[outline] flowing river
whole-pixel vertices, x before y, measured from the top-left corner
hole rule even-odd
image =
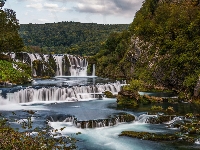
[[[37,86],[30,86],[7,88],[1,88],[0,105],[0,112],[11,120],[17,119],[19,122],[27,118],[27,110],[35,111],[31,118],[33,122],[33,128],[38,127],[42,128],[47,124],[53,128],[58,130],[58,135],[61,136],[70,136],[74,137],[78,140],[76,144],[80,150],[123,150],[121,149],[130,150],[158,150],[162,149],[165,150],[181,149],[180,145],[175,145],[170,142],[155,142],[122,136],[118,135],[123,131],[144,131],[154,133],[175,133],[178,129],[167,128],[167,124],[148,124],[146,121],[150,115],[147,114],[144,107],[140,109],[132,111],[128,110],[121,110],[117,109],[116,98],[105,98],[101,92],[110,91],[115,94],[119,91],[125,82],[99,83],[103,80],[91,80],[93,81],[84,80],[85,85],[67,86],[46,86],[42,85],[50,82],[55,83],[61,83],[60,80],[51,80],[41,81],[37,80]],[[121,114],[130,114],[135,116],[135,121],[129,122],[124,121],[117,117]],[[179,111],[186,110],[185,108],[187,108],[189,112],[191,110],[189,105],[182,106],[174,106],[175,109]],[[20,124],[14,121],[10,121],[10,125],[14,128],[19,128],[19,131],[23,131]],[[191,148],[199,148],[199,144],[194,144]],[[66,80],[62,79],[62,82],[70,81],[70,83],[75,80]],[[164,108],[169,106],[166,104],[158,104],[163,106]],[[83,84],[80,80],[75,83]],[[65,127],[62,131],[58,129]],[[81,134],[75,135],[80,132]],[[15,112],[15,116],[12,112]]]

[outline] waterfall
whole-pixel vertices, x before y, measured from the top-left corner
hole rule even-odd
[[[36,58],[34,54],[28,53],[27,53],[31,61],[31,65],[30,63],[32,71],[33,75],[33,76],[37,76],[36,71],[33,67],[33,64],[32,64],[35,59],[36,61]]]
[[[137,123],[147,123],[149,118],[153,117],[157,117],[157,115],[151,115],[144,114],[140,115],[137,119]]]
[[[54,54],[53,57],[56,64],[55,76],[65,76],[64,71],[67,72],[64,69],[67,61],[65,62],[65,57],[66,55],[68,59],[70,64],[69,73],[70,71],[71,76],[87,76],[87,68],[88,64],[87,59],[76,56],[64,54]],[[37,60],[41,61],[40,65],[42,64],[43,66],[39,67],[45,69],[48,67],[52,67],[52,66],[45,65],[49,63],[49,56],[51,55],[44,54],[40,54],[36,53],[32,54],[33,53],[29,53],[21,52],[23,53],[19,53],[23,56],[19,58],[23,63],[27,63],[30,64],[32,71],[32,75],[35,76],[41,76],[37,72],[33,67],[33,61]],[[13,51],[11,54],[10,52],[10,56],[14,61],[18,62],[19,61],[17,58],[16,54]],[[8,55],[8,53],[4,53],[7,55]],[[50,68],[52,69],[54,68]],[[44,63],[45,62],[47,63]]]
[[[93,69],[92,76],[95,76],[95,64],[93,64]]]
[[[63,74],[62,67],[63,69],[62,64],[63,66],[63,61],[64,55],[56,55],[52,56],[54,57],[57,67],[56,76],[62,76]]]
[[[113,93],[117,93],[121,89],[121,85],[117,83],[112,83],[110,84],[100,85],[80,86],[75,86],[70,88],[68,87],[51,87],[33,88],[28,88],[30,87],[25,88],[13,93],[7,93],[7,95],[13,94],[12,95],[12,97],[15,98],[11,100],[18,103],[34,102],[43,101],[81,101],[81,100],[97,98],[101,97],[105,91],[110,91]]]
[[[114,117],[106,119],[84,120],[86,121],[79,120],[74,116],[67,115],[61,114],[54,114],[56,115],[48,116],[47,119],[50,124],[52,123],[50,122],[71,122],[75,127],[80,128],[100,128],[108,126],[113,126],[119,124],[117,123],[130,122],[125,119],[123,115],[114,116]]]
[[[70,70],[71,76],[87,76],[87,69],[88,63],[86,59],[81,59],[83,58],[76,57],[72,55],[68,55],[69,63],[70,61],[70,67],[71,65]]]

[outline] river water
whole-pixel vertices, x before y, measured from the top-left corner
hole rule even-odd
[[[19,120],[27,118],[27,114],[24,110],[31,110],[35,111],[31,118],[33,122],[33,127],[44,127],[46,123],[46,118],[54,118],[47,123],[55,129],[59,129],[63,127],[67,127],[63,130],[58,132],[62,135],[73,136],[78,140],[76,144],[80,150],[142,150],[170,150],[177,149],[177,147],[167,142],[155,142],[133,138],[125,137],[118,135],[123,131],[143,131],[155,133],[173,133],[177,131],[177,129],[172,129],[168,128],[165,124],[154,125],[145,123],[145,119],[149,117],[148,116],[144,108],[136,111],[125,110],[121,110],[117,109],[116,104],[116,99],[114,98],[111,99],[105,98],[98,99],[98,98],[85,99],[77,101],[57,101],[59,100],[43,101],[41,100],[29,102],[23,103],[15,103],[1,97],[0,100],[0,111],[2,114],[10,119],[17,119]],[[85,121],[94,120],[94,122],[98,123],[98,120],[108,119],[111,116],[115,116],[122,113],[126,113],[134,115],[137,119],[135,121],[127,123],[123,122],[119,122],[114,125],[104,127],[100,127],[90,128],[85,128],[83,129],[73,123],[73,121],[65,121],[70,116],[76,117],[78,121]],[[19,124],[11,121],[10,123],[12,127],[16,128],[20,128]],[[81,134],[77,135],[75,134],[81,131]],[[12,112],[17,113],[14,116]],[[198,144],[193,146],[198,147]],[[34,89],[33,92],[38,90]]]

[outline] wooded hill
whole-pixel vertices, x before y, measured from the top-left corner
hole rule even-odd
[[[116,25],[108,24],[85,23],[75,22],[59,22],[57,23],[34,24],[21,24],[20,27],[19,33],[23,40],[25,45],[28,46],[23,50],[28,51],[38,52],[42,51],[44,53],[52,52],[57,53],[64,53],[80,55],[93,55],[99,52],[101,45],[107,38],[111,32],[120,32],[126,29],[128,29],[129,24],[114,24]]]
[[[132,24],[130,25],[129,30],[120,34],[110,35],[104,45],[103,49],[94,57],[93,61],[96,60],[97,66],[97,75],[99,76],[131,78],[142,80],[146,84],[160,86],[175,90],[180,93],[181,97],[189,99],[193,96],[199,95],[200,83],[199,77],[200,75],[200,0],[146,0],[143,4],[141,8],[136,14]]]

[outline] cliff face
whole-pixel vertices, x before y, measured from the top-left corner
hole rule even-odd
[[[199,89],[198,82],[200,71],[199,67],[200,65],[200,46],[199,48],[200,40],[200,31],[199,27],[200,21],[200,9],[199,0],[194,1],[192,0],[146,0],[141,9],[137,12],[133,22],[130,27],[130,30],[133,34],[132,39],[132,47],[133,47],[130,51],[129,59],[134,60],[134,71],[135,77],[144,80],[149,81],[149,78],[153,84],[163,86],[172,89],[176,90],[184,95],[188,98],[192,96],[192,95],[197,96],[199,95]]]
[[[185,98],[190,98],[193,96],[199,96],[200,54],[200,9],[199,0],[146,0],[140,10],[136,14],[134,19],[130,26],[128,31],[121,33],[112,34],[107,40],[100,53],[98,53],[95,57],[97,61],[97,76],[114,77],[122,77],[128,79],[133,78],[143,80],[147,85],[154,86],[159,86],[175,90],[181,94]]]

